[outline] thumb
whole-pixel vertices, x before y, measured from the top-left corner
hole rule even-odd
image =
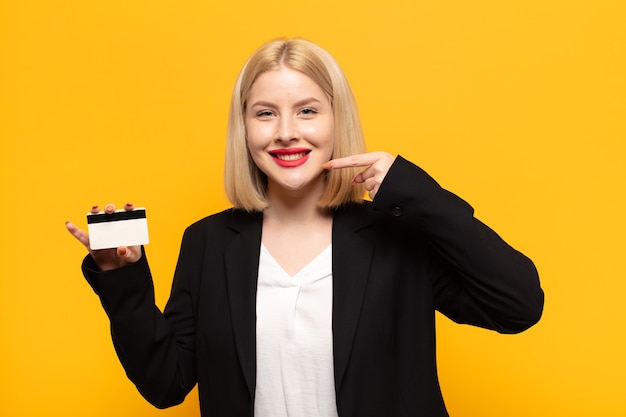
[[[117,253],[118,257],[125,261],[129,263],[133,263],[139,260],[141,256],[141,252],[138,247],[133,247],[121,246],[117,248]]]
[[[66,228],[70,234],[76,238],[79,241],[88,249],[89,249],[89,238],[88,234],[69,221],[66,221],[65,224]]]

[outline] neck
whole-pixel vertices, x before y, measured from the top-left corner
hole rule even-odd
[[[271,186],[268,189],[268,199],[269,205],[264,211],[264,217],[269,220],[278,220],[284,224],[288,222],[296,222],[301,225],[311,224],[320,219],[329,217],[331,214],[329,210],[318,206],[317,203],[324,189],[323,187],[317,187],[313,190],[301,190],[297,191],[279,190],[273,190]]]

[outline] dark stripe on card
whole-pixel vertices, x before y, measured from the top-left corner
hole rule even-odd
[[[93,214],[88,214],[87,219],[88,224],[102,223],[107,222],[119,221],[126,220],[141,219],[146,218],[145,210],[141,209],[129,211],[122,211],[116,212],[109,214],[105,213]]]

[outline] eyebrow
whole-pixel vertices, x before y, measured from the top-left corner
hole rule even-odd
[[[294,103],[294,107],[298,107],[304,105],[314,103],[322,104],[322,102],[318,99],[314,97],[310,97],[298,101],[298,102]],[[264,107],[274,107],[276,106],[274,102],[267,101],[263,100],[260,100],[250,104],[250,107],[255,107],[259,106]]]

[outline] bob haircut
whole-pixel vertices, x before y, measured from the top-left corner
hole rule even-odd
[[[328,96],[333,109],[334,125],[334,146],[332,158],[335,159],[365,152],[364,140],[355,100],[351,89],[345,76],[334,58],[326,51],[312,42],[297,39],[279,39],[266,43],[253,53],[242,69],[237,79],[232,96],[229,116],[224,178],[226,194],[234,207],[248,211],[261,211],[269,205],[266,198],[267,184],[267,177],[255,164],[248,150],[245,123],[245,112],[250,89],[260,74],[273,70],[277,70],[282,66],[301,72],[313,80]],[[326,171],[326,188],[318,203],[319,207],[334,208],[353,202],[359,203],[363,201],[364,189],[361,184],[352,185],[352,180],[358,174],[357,167]]]

